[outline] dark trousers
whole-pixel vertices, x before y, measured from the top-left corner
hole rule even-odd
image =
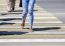
[[[19,7],[22,7],[22,0],[20,0]]]

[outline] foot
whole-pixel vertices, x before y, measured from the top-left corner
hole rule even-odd
[[[31,28],[28,29],[30,30],[28,31],[33,32],[33,29]]]
[[[23,30],[25,24],[23,22],[21,25],[21,29]]]
[[[21,24],[21,28],[23,29],[24,28],[24,24]]]

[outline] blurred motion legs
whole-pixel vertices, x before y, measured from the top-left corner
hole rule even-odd
[[[29,17],[29,27],[30,25],[29,29],[31,33],[32,31],[32,29],[34,17],[33,13],[34,11],[33,12],[34,8],[35,0],[22,0],[23,13],[23,17],[22,28],[24,27],[27,14]]]

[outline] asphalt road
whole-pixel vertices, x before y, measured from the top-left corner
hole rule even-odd
[[[37,29],[37,31],[35,29],[36,33],[35,34],[32,34],[30,35],[30,34],[24,34],[22,35],[22,32],[16,32],[16,30],[18,31],[18,30],[21,31],[20,25],[21,23],[19,23],[19,20],[16,20],[15,21],[13,20],[13,21],[7,21],[7,22],[13,22],[13,23],[16,22],[16,25],[11,26],[11,25],[0,25],[0,30],[6,30],[6,31],[0,31],[0,35],[2,35],[0,36],[1,40],[3,37],[5,39],[9,38],[10,40],[11,38],[17,38],[17,39],[20,38],[21,39],[21,38],[43,38],[46,39],[47,38],[47,39],[53,38],[53,39],[59,38],[60,39],[60,38],[65,38],[64,36],[65,36],[65,34],[63,34],[63,33],[65,33],[65,25],[62,25],[63,23],[62,22],[65,22],[64,20],[65,18],[64,18],[64,15],[65,15],[65,6],[64,5],[65,4],[64,2],[65,2],[64,0],[37,0],[37,6],[36,6],[36,9],[38,9],[38,11],[35,12],[36,13],[36,16],[37,18],[35,19],[37,21],[35,25],[36,27],[39,28],[39,29]],[[44,35],[44,31],[48,31],[48,33],[50,32],[55,32],[56,31],[56,32],[60,32],[58,31],[59,29],[61,29],[60,31],[61,31],[60,33],[62,32],[62,29],[64,32],[62,33],[62,34],[55,34],[55,35],[52,35],[52,34],[49,35],[49,34],[46,34]],[[14,15],[13,14],[11,15],[11,14],[10,15],[8,14],[8,15],[3,15],[3,16],[0,16],[0,19],[2,19],[2,18],[7,18],[8,17],[10,18],[11,17],[15,18],[16,16],[19,17],[17,16],[18,14],[17,15]],[[2,7],[1,7],[3,9],[3,11],[6,11],[5,6],[8,6],[6,5],[4,6],[4,4],[6,4],[6,2],[5,3],[2,3],[3,1],[1,3],[3,4],[1,5]],[[42,34],[41,35],[39,33],[36,32],[39,31],[41,33],[41,31],[43,32],[43,35]],[[16,6],[16,9],[19,10],[19,5],[17,3],[18,7]],[[37,24],[37,22],[40,22],[41,19],[41,23],[39,23]],[[52,26],[50,28],[46,28],[50,26]],[[4,21],[0,21],[0,22],[4,22]],[[53,23],[53,24],[50,24],[50,23]],[[60,23],[61,25],[58,25]],[[59,28],[56,28],[56,27],[59,27]],[[39,19],[38,17],[40,17]],[[42,20],[44,21],[42,22]],[[59,20],[61,20],[60,22]],[[57,21],[58,23],[56,23]],[[45,22],[45,25],[44,22]],[[49,22],[49,25],[48,22]],[[38,6],[38,5],[40,5]],[[39,7],[39,6],[41,6]],[[55,16],[57,16],[55,17]],[[46,17],[44,18],[44,17]],[[59,18],[59,20],[58,19]],[[22,22],[20,21],[20,22]],[[63,21],[61,22],[61,21]],[[39,24],[41,24],[39,25]],[[45,26],[45,28],[44,27]],[[60,28],[60,27],[62,27]],[[40,28],[42,28],[40,29]],[[29,31],[27,30],[27,31]],[[8,31],[10,31],[8,32]],[[4,0],[5,1],[5,0]],[[43,9],[42,9],[43,8]],[[56,17],[57,17],[57,18]],[[64,19],[63,19],[64,18]],[[46,23],[47,23],[47,24]],[[51,30],[50,30],[51,29]],[[58,30],[57,29],[58,29]],[[47,33],[47,32],[46,33]],[[37,33],[37,34],[36,33]]]
[[[44,9],[49,12],[54,14],[54,17],[55,15],[58,19],[59,17],[59,21],[60,19],[64,24],[65,22],[65,0],[37,0],[37,4]]]
[[[24,43],[20,42],[16,43],[18,42],[8,42],[10,43],[6,42],[7,43],[3,42],[5,43],[0,43],[0,46],[65,46],[65,43],[63,42],[51,42],[53,43],[49,42],[51,43],[47,42],[46,43],[44,42],[40,43],[42,42],[22,42]]]

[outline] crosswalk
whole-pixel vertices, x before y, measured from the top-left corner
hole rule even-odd
[[[34,19],[34,23],[33,28],[35,28],[36,31],[32,33],[27,33],[27,35],[32,34],[53,34],[54,31],[54,34],[65,34],[65,24],[62,24],[64,23],[55,16],[54,15],[54,14],[50,12],[43,8],[42,8],[36,4],[35,3],[34,15],[35,15]],[[15,12],[8,13],[7,10],[7,5],[6,1],[2,0],[4,1],[1,0],[0,3],[0,10],[2,14],[1,16],[0,14],[0,31],[21,31],[21,27],[22,17],[22,10],[21,12],[22,8],[19,7],[19,1],[16,2],[16,6],[14,7],[16,7]],[[29,27],[28,23],[30,22],[28,20],[29,18],[27,15],[26,24],[25,28],[28,28]],[[38,32],[36,29],[36,28],[40,30]],[[29,31],[26,29],[24,29],[24,31]],[[48,31],[43,31],[45,30],[46,30]],[[41,29],[42,31],[40,31]],[[4,3],[4,4],[3,5],[3,3]],[[21,9],[21,10],[20,11],[20,9]]]

